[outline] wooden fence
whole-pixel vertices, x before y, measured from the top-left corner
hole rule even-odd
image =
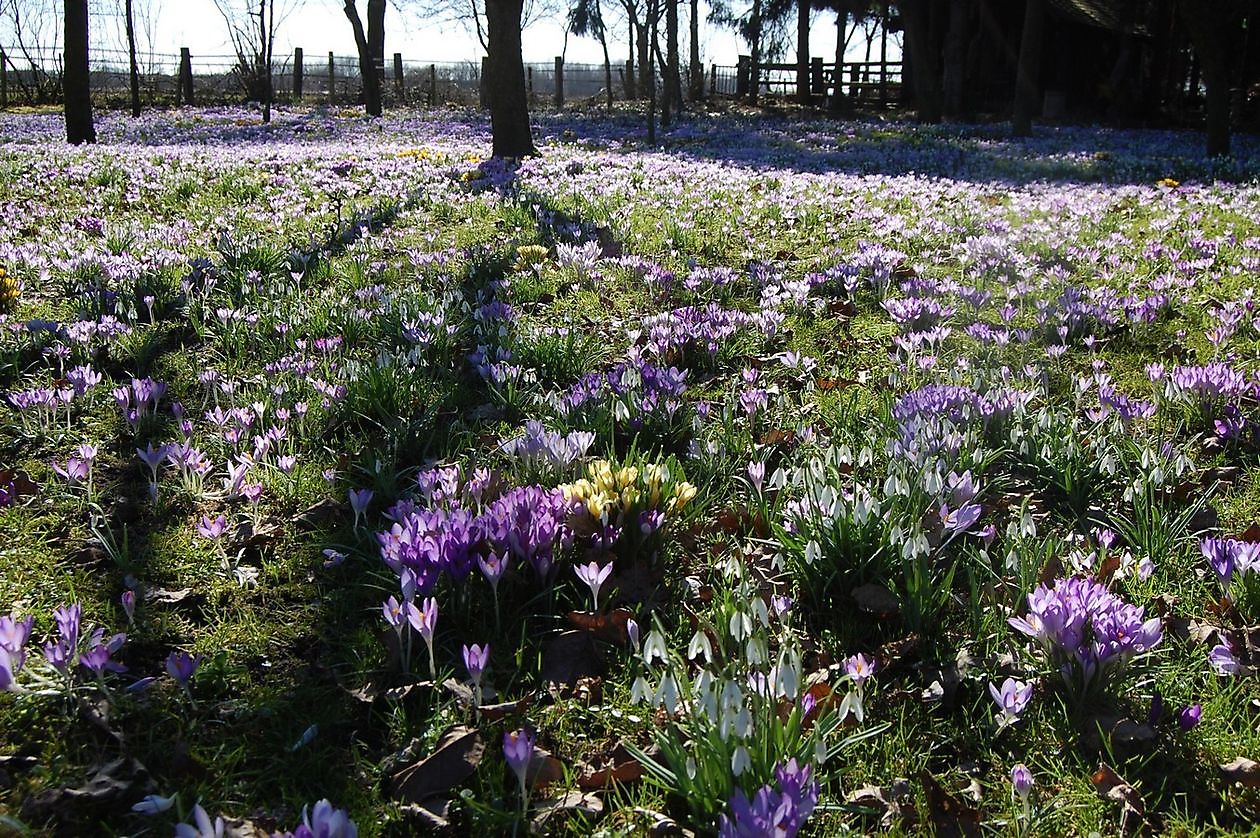
[[[216,104],[244,99],[241,61],[233,55],[195,55],[186,47],[177,54],[146,53],[138,56],[143,101],[149,104]],[[378,69],[386,102],[434,105],[447,103],[470,104],[482,99],[483,65],[478,62],[428,62],[408,60],[396,52]],[[359,59],[330,53],[313,55],[298,47],[292,54],[278,59],[272,65],[272,96],[274,101],[357,105],[363,99]],[[606,100],[607,77],[611,74],[614,100],[626,100],[636,89],[637,68],[618,62],[608,69],[602,64],[568,63],[558,56],[551,62],[525,64],[527,86],[532,106],[562,108],[573,102]],[[817,101],[838,93],[853,100],[883,104],[896,100],[901,86],[901,63],[891,62],[843,63],[837,91],[836,64],[813,59],[810,72],[811,97]],[[0,46],[0,109],[13,104],[41,104],[55,101],[59,95],[60,56]],[[99,49],[90,53],[93,95],[107,104],[120,104],[128,97],[128,54],[123,51]],[[703,74],[705,95],[747,97],[752,87],[752,59],[742,55],[735,67],[710,64]],[[796,92],[796,65],[767,63],[757,67],[759,93],[791,95]],[[686,66],[680,68],[685,87],[691,71]]]

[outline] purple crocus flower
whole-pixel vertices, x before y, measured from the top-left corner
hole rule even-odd
[[[346,810],[336,808],[326,799],[321,799],[308,811],[307,807],[303,806],[302,823],[289,835],[281,838],[357,838],[358,834],[357,825],[351,820]]]
[[[504,733],[503,742],[504,756],[509,766],[517,777],[523,791],[525,787],[527,772],[534,753],[535,737],[533,733],[525,729],[518,730]]]
[[[1027,706],[1031,698],[1034,685],[1007,677],[1000,688],[992,683],[989,684],[989,692],[1003,714],[998,726],[1004,727],[1018,720],[1019,716]]]
[[[357,529],[373,497],[373,490],[365,488],[363,489],[350,489],[348,493],[349,499],[354,516],[354,526]]]
[[[19,660],[23,659],[25,645],[28,641],[33,625],[33,617],[29,616],[21,620],[16,619],[10,616],[1,616],[0,621],[0,652],[7,653],[10,658]]]
[[[1196,703],[1181,709],[1178,715],[1178,720],[1179,726],[1182,731],[1187,731],[1197,726],[1201,718],[1202,708],[1200,704]]]
[[[136,604],[136,594],[134,590],[126,590],[121,594],[120,601],[129,624],[130,625],[134,624],[134,616]]]
[[[1012,782],[1012,794],[1020,799],[1025,812],[1025,819],[1029,814],[1029,797],[1034,781],[1033,775],[1026,765],[1022,763],[1017,763],[1012,768],[1011,776]]]
[[[64,467],[54,462],[52,466],[54,473],[73,484],[87,480],[91,470],[91,462],[71,456],[67,461]]]
[[[126,638],[125,633],[116,634],[107,641],[103,641],[103,629],[98,629],[93,635],[90,648],[80,656],[79,661],[80,665],[101,677],[105,671],[126,672],[126,667],[113,660],[111,656],[119,650],[125,642]]]
[[[1232,650],[1231,644],[1223,638],[1221,643],[1213,647],[1209,653],[1209,663],[1211,667],[1218,675],[1227,676],[1239,675],[1242,671],[1242,667]]]
[[[479,686],[484,671],[487,667],[489,658],[489,643],[482,646],[475,645],[469,646],[465,644],[462,648],[462,655],[467,670],[474,683]]]
[[[175,838],[224,838],[226,825],[222,816],[217,817],[212,821],[203,807],[198,803],[192,810],[193,824],[182,823],[175,825]]]
[[[182,687],[186,688],[199,666],[203,658],[200,654],[194,656],[180,650],[172,650],[165,661],[165,668],[168,674]]]
[[[593,561],[586,565],[576,565],[574,569],[579,579],[587,585],[591,592],[593,600],[593,610],[598,612],[598,597],[600,589],[613,570],[613,563],[609,562],[601,568],[597,562]]]
[[[965,532],[971,529],[979,519],[983,511],[981,505],[970,503],[965,503],[952,510],[945,504],[940,505],[939,513],[944,529],[948,532]]]
[[[196,532],[204,538],[211,540],[216,540],[222,537],[226,531],[227,523],[226,519],[224,515],[220,515],[211,520],[208,516],[203,516],[196,527]]]
[[[846,672],[854,682],[855,688],[860,690],[863,684],[875,674],[875,662],[867,658],[860,653],[846,659],[844,666]]]
[[[396,630],[400,632],[403,624],[407,619],[407,614],[403,605],[399,603],[396,597],[392,596],[382,604],[382,612],[387,623]]]

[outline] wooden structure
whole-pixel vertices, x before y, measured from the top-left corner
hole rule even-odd
[[[884,108],[901,97],[903,63],[898,61],[877,61],[843,62],[838,76],[835,62],[825,62],[820,58],[812,58],[808,80],[811,100],[821,105],[827,97],[841,96],[856,104],[864,104]],[[789,97],[799,93],[795,63],[761,63],[758,68],[759,93],[776,94]],[[751,57],[740,55],[736,70],[736,97],[746,97],[751,92],[752,78]],[[716,78],[716,66],[712,72]]]

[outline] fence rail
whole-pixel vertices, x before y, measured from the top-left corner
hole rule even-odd
[[[245,100],[246,76],[255,70],[235,55],[194,55],[185,48],[179,53],[137,53],[142,102],[149,104],[225,103]],[[565,106],[566,102],[606,99],[611,75],[611,98],[623,101],[645,92],[640,70],[625,62],[612,65],[569,63],[558,57],[552,61],[525,64],[527,87],[532,106]],[[363,83],[358,57],[305,53],[301,48],[272,62],[272,100],[279,102],[317,102],[348,105],[362,103]],[[482,99],[482,62],[431,62],[408,60],[397,52],[378,69],[387,103],[472,104]],[[62,56],[56,51],[0,47],[0,109],[13,104],[44,104],[59,101]],[[895,98],[902,84],[900,63],[858,62],[842,64],[837,90],[836,65],[816,59],[811,64],[810,85],[813,98],[841,95],[855,101],[886,103]],[[107,104],[121,104],[129,95],[129,54],[124,50],[95,49],[89,54],[93,96]],[[736,66],[710,65],[703,73],[705,94],[713,96],[747,96],[751,87],[751,60],[743,55]],[[758,92],[792,94],[796,86],[796,65],[765,63],[758,68]],[[679,70],[684,81],[692,76],[686,65]]]

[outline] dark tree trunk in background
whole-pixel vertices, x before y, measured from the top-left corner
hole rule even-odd
[[[1241,3],[1233,0],[1178,0],[1179,16],[1190,37],[1206,92],[1205,107],[1206,151],[1208,156],[1228,156],[1231,152],[1230,86],[1229,60],[1236,29],[1241,29]]]
[[[523,0],[486,0],[487,37],[489,50],[487,91],[492,127],[492,154],[496,157],[517,157],[537,155],[530,128],[522,51],[521,31]]]
[[[749,33],[751,59],[750,76],[750,102],[755,105],[758,101],[760,85],[761,61],[762,12],[763,6],[762,0],[753,0]]]
[[[663,109],[663,125],[668,123],[670,110],[680,110],[682,101],[681,89],[679,33],[678,0],[666,0],[666,71],[664,80],[665,88],[665,105]]]
[[[125,7],[125,25],[128,44],[129,68],[130,101],[132,117],[139,117],[141,113],[140,87],[136,48],[133,6],[133,0],[126,0]]]
[[[595,0],[596,17],[599,21],[598,36],[603,53],[606,88],[606,100],[607,108],[611,111],[614,101],[611,62],[607,42],[606,30],[602,13],[602,6],[600,0]]]
[[[1045,0],[1027,0],[1023,25],[1018,66],[1016,92],[1013,113],[1013,132],[1015,136],[1030,136],[1032,132],[1032,121],[1037,108],[1039,74],[1044,33]]]
[[[657,92],[655,66],[653,60],[653,50],[649,47],[646,51],[647,55],[646,59],[642,59],[642,66],[646,73],[646,90],[648,98],[648,141],[649,145],[655,145],[657,137],[656,124]],[[646,31],[640,30],[640,45],[643,46],[645,42],[654,45],[657,39],[658,0],[648,0],[647,7],[647,24]]]
[[[638,54],[638,68],[639,72],[638,87],[641,95],[647,95],[649,83],[649,74],[654,72],[654,68],[649,68],[649,57],[651,50],[649,39],[649,29],[652,25],[650,20],[644,23],[635,22],[637,38],[636,43]]]
[[[690,24],[689,61],[690,66],[689,93],[692,101],[701,101],[704,97],[704,69],[701,63],[699,40],[699,0],[690,0]]]
[[[797,52],[796,71],[797,99],[800,104],[807,106],[811,104],[809,39],[810,25],[810,0],[797,0]]]
[[[387,5],[387,0],[367,0],[366,11],[366,36],[378,83],[378,87],[383,90],[385,73],[385,17]]]
[[[63,80],[64,110],[67,140],[70,144],[93,143],[97,140],[93,122],[88,51],[89,47],[88,12],[88,0],[64,0],[64,30],[65,42]]]
[[[357,50],[364,92],[365,110],[368,116],[377,117],[382,116],[382,86],[380,77],[376,69],[371,40],[364,27],[354,0],[345,0],[344,12],[351,25]],[[372,7],[369,3],[369,22]],[[383,30],[380,42],[383,49]]]
[[[846,113],[850,110],[847,98],[844,94],[844,76],[843,69],[847,42],[846,35],[849,12],[849,4],[843,3],[837,5],[835,68],[833,94],[829,102],[829,110],[833,113]]]
[[[963,114],[963,108],[969,10],[970,0],[950,0],[948,26],[945,39],[943,77],[943,114],[946,119],[957,119]]]
[[[635,36],[637,28],[632,18],[628,25],[629,43],[626,82],[627,98],[632,101],[637,100],[639,95],[639,87],[637,83],[636,42]]]
[[[272,65],[272,35],[274,31],[274,0],[270,0],[270,26],[267,21],[268,0],[259,0],[259,11],[262,53],[260,57],[264,64],[264,75],[263,124],[270,123],[272,106],[274,95]]]
[[[903,19],[904,35],[911,67],[910,79],[912,83],[917,117],[922,123],[938,123],[941,118],[941,90],[938,57],[932,23],[932,10],[929,6],[930,0],[903,0],[900,4]]]

